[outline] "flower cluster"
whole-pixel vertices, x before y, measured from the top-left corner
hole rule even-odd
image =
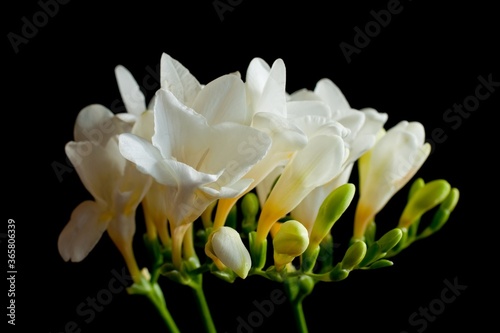
[[[313,90],[303,89],[291,93],[286,91],[286,71],[284,61],[278,58],[270,65],[260,58],[251,59],[243,78],[239,71],[223,75],[205,84],[201,83],[179,62],[164,52],[161,58],[160,86],[149,103],[130,72],[123,65],[115,68],[117,82],[127,113],[114,113],[102,105],[90,105],[79,112],[74,129],[74,140],[67,143],[65,149],[83,184],[94,199],[83,202],[75,208],[58,241],[59,252],[65,261],[83,261],[106,231],[123,256],[134,282],[129,292],[148,296],[159,309],[167,309],[156,280],[162,275],[201,290],[201,274],[210,272],[228,281],[258,275],[287,284],[292,301],[300,302],[317,281],[342,281],[353,269],[369,269],[391,265],[387,259],[418,239],[428,236],[442,227],[458,201],[458,191],[441,178],[428,183],[418,178],[411,187],[408,203],[396,227],[378,239],[375,234],[375,218],[391,198],[410,181],[429,156],[430,146],[425,140],[425,129],[419,122],[402,121],[391,128],[384,128],[389,116],[372,108],[353,109],[338,87],[329,79],[320,79]],[[331,228],[352,202],[356,190],[360,193],[356,207],[351,244],[340,262],[330,261],[332,245]],[[133,248],[138,205],[142,205],[146,228],[145,243],[153,257],[150,268],[138,267]],[[436,207],[434,218],[426,227],[419,226],[421,216]],[[355,165],[359,171],[358,187],[349,182]],[[301,295],[292,294],[298,284],[311,286]],[[171,331],[178,331],[172,318],[164,318]],[[207,330],[215,331],[213,323],[208,323]]]

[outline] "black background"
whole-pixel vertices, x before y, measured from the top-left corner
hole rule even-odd
[[[36,33],[15,49],[7,36],[22,35],[26,20],[32,23],[42,9],[38,1],[22,1],[3,10],[4,33],[3,120],[4,177],[3,232],[8,218],[16,220],[16,330],[34,328],[40,332],[62,332],[68,322],[75,321],[82,332],[124,331],[136,327],[140,331],[161,332],[165,330],[154,309],[142,298],[120,292],[92,318],[78,315],[75,308],[108,287],[114,271],[120,272],[125,265],[106,235],[82,263],[65,263],[57,252],[57,238],[74,208],[89,196],[74,171],[57,176],[53,165],[67,165],[63,146],[72,139],[73,126],[77,113],[88,104],[97,103],[122,111],[113,68],[120,63],[132,72],[140,84],[150,83],[163,51],[183,63],[203,84],[234,70],[244,73],[252,57],[261,57],[269,63],[282,57],[287,69],[287,91],[292,92],[303,87],[312,89],[319,79],[326,77],[334,80],[354,108],[372,107],[389,114],[388,127],[402,120],[419,121],[424,125],[434,149],[418,175],[427,180],[445,178],[462,192],[460,202],[449,223],[437,234],[412,246],[394,259],[395,266],[379,271],[355,272],[343,282],[318,285],[304,303],[311,332],[418,332],[446,332],[469,326],[473,331],[486,332],[498,327],[494,315],[498,287],[494,272],[498,216],[495,203],[498,181],[493,167],[498,143],[496,125],[500,86],[458,125],[442,119],[446,110],[475,94],[479,75],[499,83],[498,56],[498,23],[493,4],[478,1],[437,5],[430,1],[400,1],[401,9],[348,63],[339,46],[343,42],[354,45],[355,27],[362,29],[375,19],[371,13],[387,8],[389,1],[356,2],[348,1],[323,2],[305,1],[297,2],[233,1],[232,11],[225,12],[221,21],[211,0],[166,3],[144,1],[112,4],[94,1],[72,1],[61,5],[46,22],[40,21]],[[256,277],[229,284],[206,274],[205,281],[206,296],[212,306],[214,319],[221,332],[237,332],[237,317],[245,318],[256,309],[252,302],[269,299],[270,292],[282,286]],[[164,279],[163,283],[169,307],[183,332],[203,332],[188,289]],[[426,327],[411,325],[409,315],[440,300],[445,279],[468,287]],[[290,309],[285,303],[276,306],[273,313],[253,332],[295,331]],[[383,230],[395,224],[407,191],[406,186],[380,218]],[[336,242],[344,245],[352,228],[348,214],[334,228]],[[447,137],[442,143],[431,136],[440,128]],[[138,235],[137,256],[144,256]],[[148,100],[155,91],[145,89]],[[2,239],[2,251],[6,251],[6,240]]]

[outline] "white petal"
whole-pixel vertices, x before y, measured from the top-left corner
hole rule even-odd
[[[282,59],[277,59],[273,64],[270,70],[269,75],[258,102],[254,106],[254,112],[270,112],[282,116],[286,116],[286,103],[287,99],[286,90],[286,72],[284,63]]]
[[[161,62],[160,69],[161,67],[160,77],[161,87],[172,92],[181,102],[190,106],[201,89],[201,86],[197,79],[178,61],[172,58],[169,54],[163,53],[161,58]]]
[[[103,220],[99,220],[102,212],[96,201],[84,201],[73,210],[70,220],[61,233],[58,239],[58,249],[60,254],[65,261],[69,261],[78,262],[84,259],[95,246],[108,226],[109,221]]]
[[[251,60],[247,69],[245,81],[247,86],[248,92],[250,96],[250,100],[257,101],[262,93],[270,72],[270,66],[262,58],[256,57]]]
[[[173,157],[178,160],[187,164],[194,166],[205,152],[208,145],[206,137],[209,127],[204,117],[183,104],[169,91],[161,89],[156,92],[156,101],[154,109],[154,120],[155,132],[152,138],[153,145],[159,149],[163,157],[167,158]]]
[[[345,110],[349,110],[350,106],[345,97],[337,85],[333,83],[330,79],[325,78],[317,82],[314,92],[320,96],[322,100],[326,102],[332,110],[334,112]]]
[[[98,104],[91,104],[80,111],[77,116],[74,128],[74,141],[90,141],[94,144],[100,145],[104,145],[111,136],[117,133],[119,129],[113,118],[114,116],[110,110],[102,105]]]
[[[125,106],[127,112],[138,116],[146,110],[146,104],[145,97],[139,86],[133,76],[128,69],[121,65],[115,66],[115,74],[119,90]]]
[[[157,181],[162,184],[167,185],[176,186],[178,183],[177,175],[171,170],[165,162],[158,149],[153,146],[150,142],[133,134],[126,133],[119,136],[119,145],[120,153],[127,159],[137,165],[138,170],[153,177]]]
[[[321,116],[327,118],[332,118],[332,113],[329,107],[325,102],[318,100],[302,100],[298,101],[287,101],[287,114],[288,118],[295,117],[299,117],[309,115]]]
[[[198,170],[209,173],[216,173],[220,171],[224,171],[217,183],[221,186],[229,185],[243,176],[258,162],[267,154],[272,142],[270,137],[265,133],[249,126],[244,126],[232,123],[224,123],[216,126],[211,129],[210,136],[205,139],[210,141],[210,147],[203,161],[199,166]]]
[[[233,122],[243,124],[249,124],[251,119],[250,115],[247,111],[245,86],[242,80],[237,75],[229,74],[220,77],[212,81],[205,86],[196,97],[192,107],[196,111],[204,116],[209,124],[213,125],[224,122]]]
[[[343,140],[337,136],[317,136],[312,138],[305,148],[296,153],[292,161],[286,166],[264,205],[262,215],[265,215],[264,211],[271,211],[277,219],[283,216],[295,208],[314,188],[324,185],[340,173],[345,160],[346,150]]]
[[[95,145],[87,141],[81,142],[68,142],[65,147],[66,154],[78,173],[79,177],[86,188],[97,201],[110,202],[113,193],[124,172],[126,161],[119,152],[116,138],[108,141],[106,147]]]

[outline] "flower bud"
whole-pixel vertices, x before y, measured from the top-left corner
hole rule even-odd
[[[311,245],[317,246],[321,241],[330,231],[335,222],[336,222],[349,206],[354,196],[355,190],[355,185],[347,183],[340,186],[329,194],[320,207],[318,214],[311,232]]]
[[[389,231],[380,238],[377,242],[380,247],[379,250],[381,252],[387,252],[397,245],[400,241],[403,235],[403,233],[400,228],[396,228]]]
[[[246,278],[251,267],[251,257],[239,234],[235,229],[225,226],[213,232],[210,236],[205,248],[205,253],[212,259],[219,269],[223,270],[227,266],[237,274],[242,279]]]
[[[367,249],[366,243],[363,241],[356,241],[348,248],[342,260],[342,268],[349,271],[356,267],[363,259],[365,256]]]
[[[275,265],[278,271],[279,270],[292,261],[296,257],[302,254],[307,249],[309,242],[308,230],[299,222],[295,220],[290,220],[283,223],[273,239],[274,255]]]
[[[442,202],[448,195],[451,189],[450,184],[444,180],[435,180],[426,184],[412,195],[401,216],[398,227],[408,229],[414,221],[418,220],[423,214]]]

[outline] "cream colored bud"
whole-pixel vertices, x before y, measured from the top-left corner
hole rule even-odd
[[[251,267],[251,257],[239,234],[235,229],[225,226],[214,231],[209,238],[205,248],[205,252],[209,257],[213,259],[217,266],[221,269],[225,266],[231,269],[242,279],[246,278]]]
[[[309,238],[307,229],[299,222],[295,220],[290,220],[283,223],[273,239],[274,255],[275,265],[278,270],[282,268],[296,257],[301,255],[307,248],[309,243]]]

